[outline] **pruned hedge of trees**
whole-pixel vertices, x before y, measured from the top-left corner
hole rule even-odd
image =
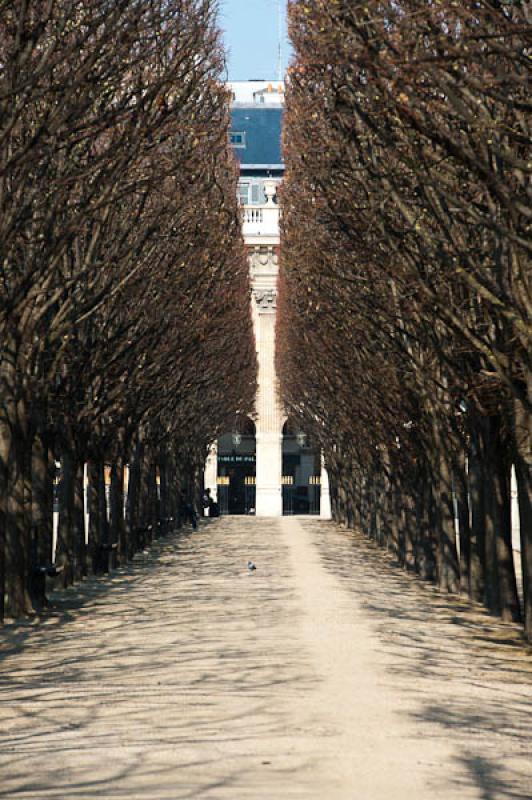
[[[39,569],[52,565],[52,490],[57,462],[61,462],[60,516],[55,565],[65,586],[104,566],[114,547],[121,563],[177,518],[180,492],[193,496],[208,445],[235,415],[251,411],[255,388],[255,352],[249,306],[248,273],[236,199],[237,168],[228,147],[229,97],[220,81],[223,59],[213,0],[92,0],[14,0],[0,3],[0,617],[29,613],[43,601]],[[89,531],[85,529],[84,473],[88,473]]]
[[[305,0],[290,3],[290,26],[296,55],[289,76],[285,136],[287,174],[283,195],[283,230],[278,337],[278,364],[286,406],[303,417],[308,432],[322,444],[331,479],[335,517],[361,529],[391,551],[404,566],[437,583],[442,590],[463,593],[508,620],[524,620],[527,637],[532,640],[531,333],[530,254],[531,191],[530,8],[525,2],[379,2],[372,0]],[[517,476],[525,614],[519,604],[512,553],[510,479],[512,466]],[[455,512],[460,534],[455,537]]]

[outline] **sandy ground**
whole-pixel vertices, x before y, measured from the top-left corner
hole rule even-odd
[[[532,656],[523,645],[519,629],[448,599],[398,569],[363,537],[318,520],[225,518],[161,541],[109,580],[89,580],[64,594],[40,625],[6,626],[0,634],[0,798],[170,800],[185,798],[271,800],[430,800],[530,800],[532,796]],[[252,575],[245,567],[249,557],[258,564]]]

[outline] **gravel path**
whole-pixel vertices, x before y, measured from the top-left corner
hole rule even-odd
[[[225,518],[161,541],[109,580],[89,580],[62,595],[42,624],[3,628],[0,649],[0,798],[166,800],[189,798],[244,800],[427,800],[434,797],[449,800],[529,800],[532,796],[532,658],[521,642],[519,630],[445,598],[399,570],[362,537],[318,520]],[[245,567],[249,557],[258,564],[252,575]]]

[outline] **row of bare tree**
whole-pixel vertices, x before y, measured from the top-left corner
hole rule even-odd
[[[532,534],[531,433],[532,379],[530,255],[531,190],[530,7],[525,2],[502,3],[497,0],[453,2],[304,0],[290,3],[290,23],[296,58],[289,75],[285,137],[287,174],[283,195],[284,216],[278,333],[278,364],[285,404],[304,419],[308,432],[322,445],[331,478],[335,518],[360,527],[381,544],[392,549],[401,563],[450,592],[461,592],[508,620],[524,620],[527,637],[532,640]],[[524,604],[519,601],[512,549],[511,471],[514,467],[518,489]]]
[[[237,168],[228,147],[229,99],[220,79],[223,62],[214,0],[0,0],[0,617],[29,613],[43,598],[38,574],[61,571],[65,586],[104,562],[115,547],[122,562],[178,512],[180,493],[192,494],[207,447],[236,411],[248,412],[253,404],[256,364],[248,297],[248,274],[236,199]],[[52,486],[58,460],[61,464],[61,510],[54,565],[52,561]],[[105,464],[111,480],[110,492],[105,490]],[[86,531],[84,505],[92,512]],[[129,479],[124,499],[126,465]]]

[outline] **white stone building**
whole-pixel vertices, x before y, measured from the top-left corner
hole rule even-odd
[[[330,506],[328,480],[319,455],[307,441],[304,431],[298,430],[297,421],[288,420],[279,400],[275,367],[275,329],[279,242],[279,207],[277,203],[277,189],[282,178],[281,133],[284,97],[284,86],[275,82],[250,81],[230,83],[233,95],[231,143],[240,162],[239,197],[242,209],[244,238],[248,249],[252,290],[252,310],[258,359],[258,391],[254,419],[235,418],[234,427],[212,445],[205,471],[205,483],[218,503],[222,514],[255,514],[259,516],[276,517],[286,514],[317,514],[330,518]]]

